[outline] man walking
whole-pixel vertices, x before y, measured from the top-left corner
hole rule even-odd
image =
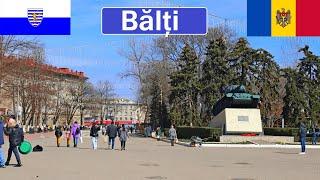
[[[13,152],[15,156],[17,161],[17,165],[14,167],[20,167],[22,166],[19,154],[17,147],[24,141],[24,136],[23,131],[16,122],[14,114],[13,116],[12,114],[9,118],[7,125],[4,129],[4,133],[8,136],[9,136],[9,144],[8,155],[7,160],[5,164],[7,167],[9,164],[11,159],[12,153]]]
[[[175,141],[177,137],[177,134],[175,129],[173,125],[171,125],[171,128],[169,130],[169,138],[171,142],[171,146],[174,146]]]
[[[300,132],[300,136],[301,148],[301,152],[298,154],[305,154],[305,150],[306,138],[306,127],[304,123],[302,122],[300,122],[300,129],[299,127]]]
[[[114,120],[113,122],[112,120],[111,125],[110,124],[107,128],[106,134],[108,135],[109,139],[108,145],[108,149],[110,149],[110,144],[112,148],[112,150],[114,150],[114,146],[115,140],[116,137],[118,132],[117,131],[117,126],[114,125]]]
[[[3,120],[4,119],[0,118],[0,168],[5,168],[5,163],[4,154],[2,148],[3,143],[4,145],[4,136],[3,138],[4,131],[3,133],[4,125]]]
[[[63,134],[62,131],[62,127],[61,126],[57,126],[55,129],[55,133],[56,139],[57,147],[60,147],[61,138]]]
[[[91,137],[93,150],[96,150],[98,145],[97,142],[98,144],[98,136],[99,136],[98,132],[100,131],[100,127],[95,123],[93,123],[91,128],[90,131],[90,135]]]

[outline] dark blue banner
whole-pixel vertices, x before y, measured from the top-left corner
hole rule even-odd
[[[163,8],[108,8],[102,8],[102,33],[108,35],[129,35],[133,34],[144,35],[158,35],[162,34],[185,35],[203,35],[207,33],[207,8],[187,8],[183,7]]]

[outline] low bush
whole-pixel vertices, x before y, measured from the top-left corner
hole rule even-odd
[[[264,130],[264,135],[277,136],[293,136],[295,141],[299,141],[299,128],[266,128],[262,129]]]
[[[207,138],[211,141],[219,141],[219,138],[222,134],[222,130],[219,128],[201,127],[192,127],[184,126],[180,126],[178,127],[177,128],[177,135],[179,139],[189,139],[193,136],[197,136],[203,139],[206,138]]]

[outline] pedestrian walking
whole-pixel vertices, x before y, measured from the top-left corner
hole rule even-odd
[[[24,135],[23,131],[16,122],[15,117],[14,115],[11,115],[8,120],[8,122],[4,130],[5,135],[9,136],[9,144],[8,155],[7,160],[5,164],[7,167],[9,164],[11,159],[12,153],[13,152],[15,156],[17,161],[17,165],[14,167],[21,167],[22,165],[18,150],[18,148],[17,148],[24,140]]]
[[[71,130],[71,134],[73,138],[74,147],[77,147],[81,132],[80,127],[80,126],[76,120],[72,126]]]
[[[67,145],[67,147],[70,147],[71,131],[69,127],[66,127],[65,130],[65,134]]]
[[[124,150],[125,150],[126,144],[126,142],[129,136],[128,135],[128,131],[125,127],[124,124],[123,124],[118,133],[119,134],[119,138],[121,143],[121,151]]]
[[[300,129],[299,127],[300,134],[301,150],[300,154],[305,154],[306,148],[305,149],[306,143],[306,125],[302,122],[300,122]]]
[[[80,131],[79,140],[82,145],[83,142],[83,134],[84,126],[80,126]]]
[[[133,126],[131,126],[130,129],[130,133],[133,134]]]
[[[156,135],[157,141],[160,141],[161,133],[161,127],[157,127],[156,131]]]
[[[5,162],[4,155],[3,151],[2,146],[4,143],[4,130],[3,132],[4,128],[4,123],[2,118],[0,118],[0,168],[5,168]]]
[[[103,136],[106,135],[106,126],[104,124],[102,127],[102,134]]]
[[[173,125],[171,125],[171,128],[169,130],[169,138],[171,142],[171,146],[174,146],[175,141],[177,137],[177,134],[175,129]]]
[[[111,145],[112,150],[114,150],[115,140],[118,131],[117,130],[117,126],[114,125],[114,121],[113,121],[110,123],[112,124],[107,127],[107,131],[106,132],[109,138],[108,144],[108,148],[109,150]]]
[[[61,138],[63,134],[62,129],[62,127],[61,126],[57,126],[56,128],[55,126],[55,133],[56,139],[57,147],[60,147]]]
[[[90,131],[90,135],[92,143],[93,150],[96,150],[98,145],[98,138],[100,129],[100,125],[99,127],[96,123],[93,123],[91,128]]]
[[[312,126],[312,145],[316,145],[317,141],[316,125],[314,123]]]

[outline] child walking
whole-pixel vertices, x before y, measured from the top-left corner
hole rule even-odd
[[[70,128],[67,127],[65,133],[67,143],[67,147],[70,147],[70,143],[71,135]]]

